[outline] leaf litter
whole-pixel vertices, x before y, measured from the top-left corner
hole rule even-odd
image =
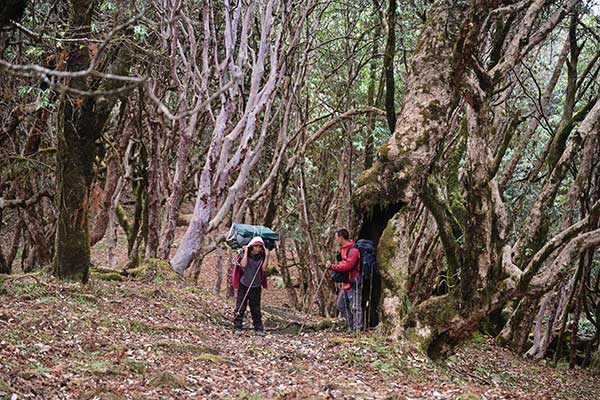
[[[190,399],[289,399],[312,398],[353,399],[596,399],[600,390],[599,380],[586,370],[559,370],[523,359],[505,349],[497,347],[490,338],[466,344],[447,360],[436,363],[375,331],[356,336],[345,334],[342,326],[334,321],[324,323],[314,316],[304,316],[283,306],[265,305],[265,317],[268,335],[261,338],[248,329],[239,337],[232,335],[231,319],[234,302],[179,280],[157,280],[93,281],[86,286],[59,282],[50,278],[38,278],[35,283],[19,281],[18,285],[39,285],[36,290],[3,290],[0,303],[0,399],[158,399],[167,398]],[[293,328],[303,324],[308,328],[300,334]],[[252,326],[248,319],[244,326]]]

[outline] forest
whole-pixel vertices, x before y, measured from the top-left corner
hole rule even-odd
[[[600,1],[591,0],[0,0],[0,398],[221,398],[244,399],[280,398],[593,399],[600,397],[600,129]],[[264,339],[245,331],[238,339],[232,336],[236,256],[227,239],[233,223],[267,227],[281,234],[265,270],[271,285],[263,293]],[[377,282],[371,282],[365,330],[348,334],[339,313],[338,286],[329,278],[342,227],[355,239],[368,239],[375,244]],[[342,369],[350,384],[334,374]]]

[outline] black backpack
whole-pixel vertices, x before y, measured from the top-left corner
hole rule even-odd
[[[355,243],[355,247],[360,250],[360,258],[361,262],[360,277],[362,281],[362,296],[363,318],[363,324],[365,328],[369,328],[377,326],[379,322],[379,305],[381,293],[381,277],[377,268],[376,253],[376,249],[373,242],[369,240],[361,239]]]
[[[377,272],[376,251],[373,242],[369,240],[365,239],[360,239],[355,243],[354,248],[358,248],[360,255],[360,274],[359,276],[363,283],[367,284],[370,283],[374,276],[379,273]]]

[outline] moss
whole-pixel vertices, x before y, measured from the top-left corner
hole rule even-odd
[[[405,334],[405,338],[425,354],[429,354],[430,346],[435,339],[452,325],[453,321],[457,314],[455,300],[451,295],[447,294],[442,296],[432,297],[415,307],[414,312],[410,313],[403,321],[403,325],[406,329]]]
[[[96,360],[89,363],[85,368],[88,372],[97,375],[120,375],[121,371],[110,361],[102,360]]]
[[[383,144],[378,148],[378,155],[381,160],[385,161],[389,160],[389,156],[390,146],[387,142]]]
[[[198,360],[210,362],[216,364],[220,364],[225,363],[225,360],[219,356],[214,354],[208,353],[203,353],[198,356]]]
[[[407,177],[413,173],[406,157],[398,156],[395,155],[393,161],[386,156],[381,156],[375,162],[372,167],[364,171],[357,179],[357,186],[352,199],[354,207],[360,212],[365,213],[372,212],[375,207],[382,209],[392,208],[399,203],[403,196],[403,191],[407,183]],[[385,145],[380,149],[386,154],[389,150],[389,146]]]
[[[140,263],[137,267],[126,270],[126,275],[136,279],[148,279],[171,280],[179,280],[180,278],[167,261],[156,258],[149,258]]]
[[[423,118],[427,117],[428,120],[434,119],[435,120],[440,120],[444,115],[444,109],[442,108],[439,100],[436,99],[431,102],[428,105],[422,112]]]
[[[377,183],[369,183],[357,187],[353,200],[354,205],[360,210],[366,211],[371,209],[381,202],[385,203],[385,200],[381,198],[380,194],[381,188]]]
[[[98,300],[94,295],[85,293],[73,293],[70,297],[70,302],[76,304],[87,306],[93,306],[97,305],[98,301]]]
[[[434,136],[436,132],[432,129],[428,129],[423,131],[423,133],[416,138],[414,144],[415,142],[415,148],[419,148],[419,147],[428,145],[430,141],[431,135],[433,132]]]
[[[480,331],[476,330],[478,331],[474,331],[470,339],[470,342],[473,344],[478,345],[482,345],[486,343],[486,339],[485,338]]]
[[[336,321],[331,319],[323,319],[314,326],[314,330],[318,331],[323,330],[330,329],[334,327],[336,323]]]
[[[396,225],[399,216],[398,214],[389,221],[380,238],[377,249],[377,260],[379,269],[386,284],[396,295],[403,294],[406,282],[406,277],[403,273],[402,269],[395,265],[399,246],[398,235],[396,231]]]
[[[149,267],[154,268],[161,269],[169,271],[173,271],[170,265],[167,261],[161,259],[155,258],[149,258],[145,260],[145,262]]]
[[[126,271],[128,276],[130,276],[134,278],[140,278],[144,276],[148,269],[146,265],[141,265],[134,268],[128,269]]]
[[[582,109],[577,112],[553,138],[550,147],[550,149],[546,158],[546,166],[548,167],[548,171],[552,171],[558,162],[565,150],[567,142],[577,123],[583,121],[595,103],[595,99],[586,104]]]
[[[36,283],[24,283],[16,282],[12,288],[12,292],[17,296],[27,299],[31,300],[44,297],[49,293],[46,288]]]
[[[129,322],[129,330],[132,332],[149,334],[150,335],[161,335],[170,332],[174,332],[178,331],[185,330],[185,328],[167,324],[151,324],[141,321],[133,320]]]
[[[144,361],[140,361],[128,359],[125,362],[131,371],[136,374],[141,375],[145,375],[147,371],[147,363]]]
[[[381,163],[377,160],[374,165],[370,168],[362,172],[357,179],[357,187],[365,186],[371,184],[377,184],[377,173]]]
[[[431,323],[439,327],[447,327],[456,315],[456,303],[453,296],[448,294],[431,298],[422,303],[418,306],[417,311],[419,314],[419,318],[423,320]]]
[[[354,193],[353,202],[356,208],[360,210],[367,211],[371,210],[378,205],[385,209],[389,205],[390,200],[394,198],[388,191],[385,186],[385,179],[384,174],[385,165],[382,161],[383,157],[376,161],[372,167],[364,171],[357,179],[357,187]],[[390,148],[385,145],[381,147],[386,149]]]
[[[12,279],[12,275],[6,274],[0,274],[0,286],[2,286],[5,282],[10,280]]]
[[[351,343],[353,343],[355,339],[354,338],[342,337],[333,337],[328,340],[328,341],[332,346],[336,346]]]
[[[164,335],[170,332],[184,331],[197,333],[196,329],[186,326],[182,326],[166,324],[153,324],[138,320],[134,320],[122,318],[113,319],[111,318],[105,318],[98,321],[99,326],[107,328],[114,328],[136,333],[146,334],[152,336]],[[160,342],[156,346],[169,346],[171,345]]]
[[[480,400],[482,397],[480,395],[470,392],[466,392],[458,397],[457,400]]]
[[[165,371],[164,372],[156,374],[150,379],[150,385],[157,387],[170,388],[183,388],[186,386],[186,382],[185,378],[179,375],[170,373],[171,372]]]
[[[124,279],[123,275],[117,272],[111,272],[109,273],[92,273],[92,277],[98,279],[108,281],[123,281]]]

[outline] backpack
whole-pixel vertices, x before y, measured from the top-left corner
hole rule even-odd
[[[361,267],[359,276],[362,281],[362,297],[363,319],[363,327],[368,328],[375,327],[379,322],[379,312],[378,312],[381,294],[381,277],[377,267],[376,254],[376,250],[373,242],[369,240],[361,239],[356,242],[354,247],[359,248]]]
[[[369,240],[365,239],[360,239],[356,241],[353,247],[359,250],[360,256],[360,272],[359,277],[364,284],[369,284],[372,280],[374,276],[378,274],[377,268],[376,255],[376,251],[373,242]]]
[[[360,270],[358,279],[360,279],[363,284],[370,284],[376,274],[378,275],[376,261],[375,248],[372,241],[364,239],[358,239],[352,248],[356,248],[359,252],[360,256],[359,260],[360,264]],[[355,265],[350,271],[340,272],[335,271],[331,273],[331,281],[338,283],[349,283],[350,281],[349,276],[351,271],[353,271],[356,267]],[[338,257],[338,261],[340,261],[342,257]]]

